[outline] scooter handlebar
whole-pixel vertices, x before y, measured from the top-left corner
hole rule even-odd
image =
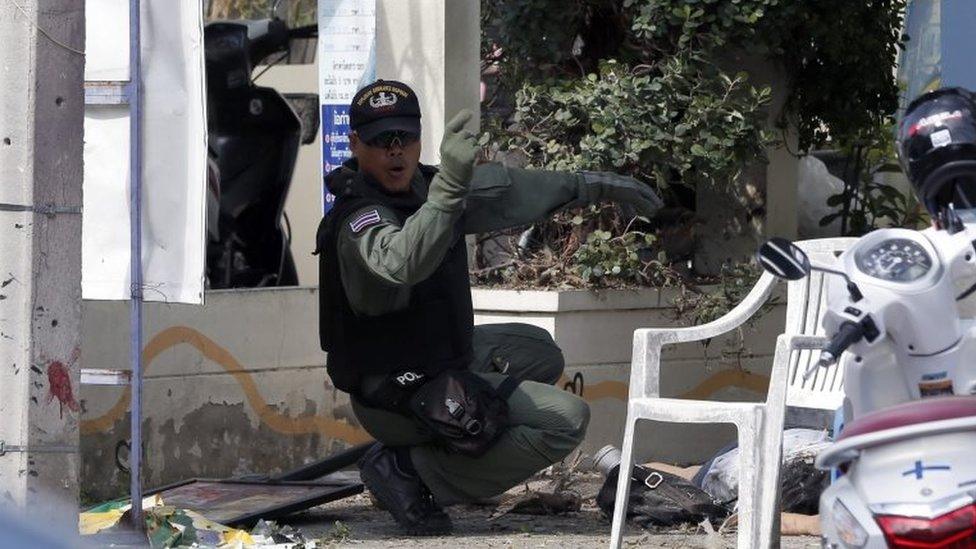
[[[864,326],[859,322],[847,321],[842,324],[839,329],[829,341],[822,350],[819,365],[826,367],[834,364],[841,354],[853,344],[862,339],[864,335]]]
[[[810,366],[803,374],[803,380],[806,381],[819,367],[828,367],[834,364],[844,351],[864,337],[865,327],[860,322],[847,321],[841,325],[839,329],[823,348],[818,362]]]

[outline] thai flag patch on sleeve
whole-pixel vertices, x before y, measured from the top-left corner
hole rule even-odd
[[[378,210],[374,209],[359,215],[349,223],[351,228],[354,233],[358,233],[367,227],[379,223],[381,220]]]

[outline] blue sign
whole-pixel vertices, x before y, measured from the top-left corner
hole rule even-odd
[[[321,104],[322,156],[323,177],[352,157],[348,140],[349,131],[349,104],[356,91],[365,84],[375,80],[375,21],[376,9],[375,0],[318,0],[319,31],[319,88]],[[334,198],[327,189],[323,189],[323,212],[327,213],[331,208]]]
[[[325,104],[322,108],[322,118],[323,174],[328,174],[352,156],[349,147],[349,105]],[[326,213],[330,210],[335,197],[326,191],[324,199],[325,203],[324,209]]]

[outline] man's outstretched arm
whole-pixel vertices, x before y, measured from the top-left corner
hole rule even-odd
[[[472,185],[465,210],[465,232],[469,234],[484,232],[528,224],[541,220],[564,208],[587,205],[606,200],[631,205],[639,215],[649,217],[662,207],[662,202],[649,186],[629,177],[607,172],[576,172],[532,170],[505,167],[495,162],[476,166],[472,178]]]

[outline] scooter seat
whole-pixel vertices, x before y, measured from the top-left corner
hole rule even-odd
[[[838,441],[869,433],[935,421],[953,419],[965,417],[976,416],[976,397],[968,396],[952,396],[927,399],[905,403],[867,414],[845,426]]]

